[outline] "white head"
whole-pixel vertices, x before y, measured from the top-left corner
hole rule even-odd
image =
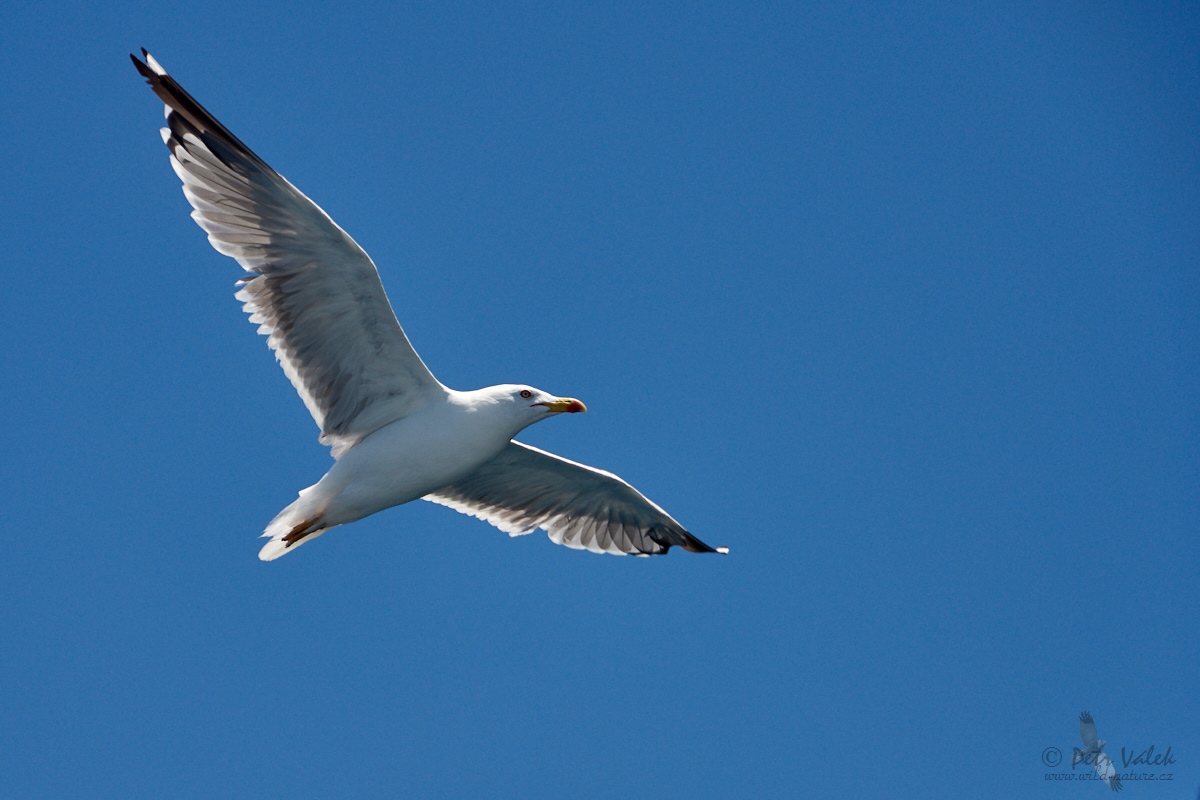
[[[491,416],[503,418],[511,424],[513,434],[534,423],[558,414],[585,412],[587,407],[577,399],[556,396],[530,386],[506,384],[489,387],[464,394],[474,408]]]

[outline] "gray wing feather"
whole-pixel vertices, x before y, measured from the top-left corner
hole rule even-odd
[[[1080,714],[1080,732],[1081,738],[1087,750],[1091,750],[1097,747],[1099,741],[1096,727],[1092,718],[1089,712],[1085,711]]]
[[[486,521],[513,536],[527,534],[539,527],[546,530],[551,541],[576,549],[585,549],[597,553],[649,555],[663,554],[673,545],[694,552],[716,552],[687,531],[667,513],[616,475],[568,460],[512,440],[499,455],[472,474],[423,498]]]
[[[325,212],[258,157],[204,109],[144,51],[148,65],[131,56],[136,67],[166,105],[167,125],[161,132],[195,219],[217,251],[234,258],[249,272],[236,296],[267,342],[321,430],[321,443],[332,445],[335,458],[375,430],[420,408],[444,390],[412,347],[395,316],[371,259]]]

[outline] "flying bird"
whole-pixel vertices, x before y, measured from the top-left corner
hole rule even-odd
[[[165,104],[166,126],[160,130],[195,220],[218,252],[236,259],[246,272],[237,295],[320,428],[320,442],[331,447],[334,466],[266,525],[260,559],[270,561],[336,527],[420,498],[481,519],[515,537],[541,527],[555,543],[599,553],[657,555],[675,545],[692,552],[729,552],[703,544],[662,509],[617,476],[512,440],[526,426],[560,414],[587,411],[582,402],[524,385],[508,384],[460,392],[440,384],[417,354],[395,316],[372,259],[326,213],[254,153],[199,104],[143,49],[144,62],[130,54],[135,67]]]
[[[1085,747],[1082,753],[1084,757],[1091,756],[1091,762],[1100,778],[1105,781],[1114,792],[1120,791],[1122,787],[1120,778],[1109,756],[1102,751],[1107,742],[1099,739],[1093,719],[1088,711],[1080,713],[1080,734]]]

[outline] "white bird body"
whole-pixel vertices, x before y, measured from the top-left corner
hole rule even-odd
[[[475,392],[448,392],[444,400],[427,406],[416,413],[383,427],[347,452],[315,487],[319,490],[325,485],[336,493],[326,513],[333,524],[346,524],[392,506],[415,500],[472,472],[498,454],[524,425],[513,424],[509,414],[496,413],[511,410],[475,397],[490,390]]]
[[[522,390],[536,392],[532,387],[500,386],[468,392],[446,389],[444,396],[405,417],[379,429],[343,453],[321,480],[300,492],[300,498],[281,512],[266,529],[273,538],[279,532],[287,533],[304,521],[321,526],[294,543],[301,544],[336,526],[351,523],[385,509],[419,499],[470,474],[495,457],[521,429],[553,413],[543,406],[529,414],[510,400]],[[266,561],[286,551],[288,545],[282,544],[262,554]]]
[[[482,519],[515,536],[543,527],[553,541],[574,548],[623,555],[659,555],[675,545],[694,552],[714,552],[660,508],[616,476],[515,442],[512,437],[529,425],[557,414],[587,411],[583,403],[526,386],[506,384],[462,393],[441,385],[418,356],[393,313],[372,259],[327,214],[250,150],[186,92],[145,50],[146,64],[131,56],[135,66],[166,105],[167,127],[160,130],[196,220],[218,252],[233,258],[248,272],[237,295],[321,430],[320,442],[332,446],[333,467],[267,524],[260,559],[271,560],[330,529],[421,497]]]

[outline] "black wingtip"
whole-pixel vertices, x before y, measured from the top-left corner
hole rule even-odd
[[[726,547],[721,547],[713,548],[697,538],[689,532],[683,531],[682,534],[683,541],[674,543],[689,552],[698,553],[709,553],[728,554],[730,548]]]
[[[191,127],[191,131],[202,138],[211,137],[214,141],[206,141],[206,145],[218,159],[228,163],[220,151],[219,144],[256,163],[260,169],[273,173],[269,166],[226,128],[208,111],[186,92],[143,47],[144,63],[131,53],[130,55],[135,67],[162,101]],[[172,131],[177,123],[171,123]]]
[[[137,58],[134,54],[130,53],[130,59],[140,75],[146,79],[148,84],[153,86],[155,81],[156,75],[152,69],[148,65]],[[142,51],[144,55],[148,55],[143,47]]]

